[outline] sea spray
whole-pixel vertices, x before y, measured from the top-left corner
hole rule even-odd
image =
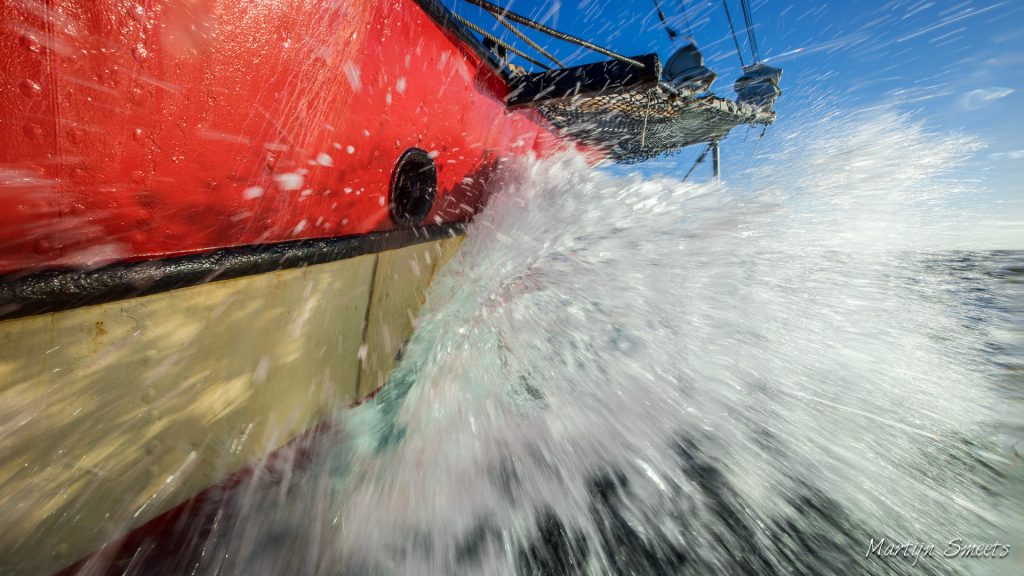
[[[232,512],[240,527],[219,541],[209,566],[222,573],[413,574],[905,574],[1010,573],[1020,569],[1019,538],[1008,558],[944,558],[950,539],[983,546],[1020,535],[1020,491],[1007,484],[1016,464],[1003,431],[1007,390],[1019,390],[1019,375],[1008,383],[990,353],[1000,338],[1018,338],[990,272],[1000,266],[969,256],[931,251],[931,220],[962,187],[945,177],[976,145],[966,138],[937,136],[893,113],[805,126],[774,158],[730,185],[686,184],[671,178],[612,177],[571,156],[519,165],[469,229],[461,251],[437,278],[414,335],[386,388],[367,404],[338,414],[343,427],[336,444],[284,494],[246,495]]]

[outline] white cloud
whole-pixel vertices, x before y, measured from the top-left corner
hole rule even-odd
[[[1024,159],[1024,150],[1010,150],[1012,151],[994,153],[990,156],[994,159],[1008,159],[1017,160]]]
[[[975,110],[984,107],[992,102],[1008,96],[1014,92],[1013,89],[998,86],[994,87],[973,90],[963,95],[961,103],[966,110]]]

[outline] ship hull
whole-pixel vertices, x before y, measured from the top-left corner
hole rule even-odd
[[[412,327],[412,320],[437,269],[455,252],[459,238],[427,242],[329,263],[249,276],[56,313],[0,322],[0,377],[4,382],[4,467],[4,563],[17,573],[51,573],[120,537],[257,462],[329,418],[332,410],[349,405],[379,389]]]
[[[535,112],[506,110],[507,83],[481,52],[429,1],[156,1],[141,7],[123,0],[55,0],[2,4],[0,84],[8,95],[0,104],[0,156],[0,443],[0,573],[103,573],[119,556],[131,557],[138,533],[247,470],[317,429],[336,408],[358,402],[384,385],[433,277],[458,248],[460,228],[487,200],[506,160],[527,155],[544,156],[573,145],[558,138]],[[424,151],[437,169],[436,193],[428,211],[411,223],[394,215],[394,166],[412,149]]]

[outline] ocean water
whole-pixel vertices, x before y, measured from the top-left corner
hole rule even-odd
[[[203,555],[166,566],[168,573],[404,575],[744,574],[1024,574],[1024,252],[946,251],[944,224],[957,220],[956,198],[969,190],[954,171],[978,146],[968,138],[930,133],[904,116],[883,112],[869,117],[825,120],[800,130],[772,159],[722,185],[613,175],[573,156],[509,165],[505,183],[469,229],[461,251],[439,276],[399,365],[380,394],[357,408],[338,407],[336,427],[312,462],[279,481],[255,484],[227,501],[219,525],[197,536]],[[968,545],[991,545],[989,558],[958,555]]]

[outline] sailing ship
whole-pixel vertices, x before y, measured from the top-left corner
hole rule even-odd
[[[0,3],[0,87],[0,309],[0,427],[0,572],[19,574],[116,574],[144,563],[194,520],[194,512],[211,494],[229,489],[283,450],[314,438],[333,407],[358,402],[384,386],[432,278],[458,248],[464,224],[484,205],[510,159],[580,150],[593,160],[639,161],[695,144],[715,146],[734,126],[771,124],[780,71],[755,62],[738,83],[736,101],[710,94],[713,79],[694,43],[684,43],[663,67],[658,55],[623,56],[483,0],[470,0],[518,38],[515,43],[459,14],[454,0],[304,1],[163,0],[141,4],[124,0],[26,0]],[[527,29],[596,51],[602,61],[567,67],[520,30]]]

